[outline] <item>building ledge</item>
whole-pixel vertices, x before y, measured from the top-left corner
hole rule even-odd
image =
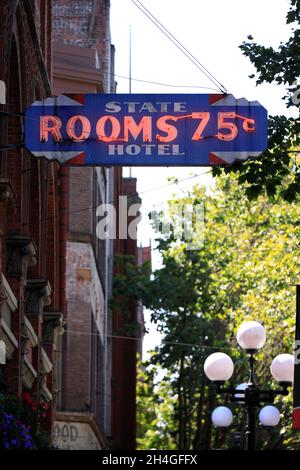
[[[52,401],[53,397],[47,386],[44,383],[41,388],[41,394],[42,396],[47,402]]]
[[[51,304],[51,287],[49,281],[46,279],[28,279],[27,282],[27,289],[28,293],[27,302],[27,315],[39,315],[43,313],[44,307]]]
[[[55,340],[55,336],[59,336],[64,334],[64,330],[63,326],[65,322],[64,321],[63,315],[61,312],[57,312],[43,311],[43,331],[42,335],[43,339],[43,344],[53,344]]]
[[[18,277],[22,275],[26,280],[28,267],[36,265],[36,246],[33,240],[27,235],[22,233],[16,232],[11,232],[6,235],[7,256],[7,260],[6,271],[7,276]]]
[[[46,373],[47,374],[51,372],[52,368],[52,363],[48,357],[47,353],[45,351],[43,347],[41,350],[41,358],[42,372]]]
[[[7,299],[5,299],[10,309],[14,312],[17,308],[17,299],[14,294],[9,284],[9,283],[3,274],[2,275],[2,280],[4,291],[6,298]]]
[[[77,425],[84,424],[89,425],[93,432],[97,440],[99,445],[102,450],[106,450],[110,448],[106,439],[106,438],[100,429],[97,423],[93,414],[84,412],[65,412],[59,411],[61,412],[56,412],[55,416],[55,420],[57,424],[62,423],[79,424]]]
[[[18,342],[16,338],[11,331],[3,318],[2,317],[0,324],[0,340],[4,341],[6,349],[6,359],[11,360],[13,356],[14,351],[18,348]]]
[[[26,316],[25,319],[25,325],[27,332],[27,334],[31,343],[32,347],[34,347],[38,345],[38,338],[30,322]]]
[[[24,367],[23,384],[25,388],[30,389],[31,389],[35,379],[37,378],[37,373],[33,366],[32,365],[27,359],[25,356],[24,361]]]

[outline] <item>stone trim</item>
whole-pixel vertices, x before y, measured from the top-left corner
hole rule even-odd
[[[43,329],[42,338],[43,344],[53,344],[55,341],[55,335],[59,336],[63,334],[64,330],[63,325],[64,325],[63,314],[60,312],[54,312],[44,311],[43,314]]]
[[[48,402],[53,400],[53,397],[47,386],[44,383],[41,387],[41,396]]]
[[[56,412],[55,416],[55,420],[57,421],[81,423],[86,423],[90,425],[102,449],[109,449],[109,446],[107,442],[106,438],[102,432],[99,428],[98,424],[96,423],[94,415],[92,413],[72,412]]]
[[[29,279],[26,286],[28,294],[27,299],[27,315],[42,315],[44,307],[51,304],[51,287],[49,281],[45,279]]]
[[[25,388],[30,389],[32,388],[34,381],[37,377],[37,372],[27,359],[25,356],[24,361],[24,365],[23,376],[22,381]]]
[[[47,374],[51,372],[52,368],[52,363],[49,358],[44,348],[41,348],[41,367],[42,371],[40,372]]]
[[[17,308],[18,304],[18,303],[17,299],[14,294],[8,282],[3,273],[2,274],[2,281],[3,289],[5,297],[5,301],[7,302],[8,306],[13,313]]]
[[[31,343],[32,347],[34,347],[38,345],[38,338],[32,326],[32,325],[26,316],[25,317],[25,325],[27,332],[28,337]]]
[[[4,178],[0,178],[0,234],[1,236],[5,235],[6,228],[5,225],[5,217],[8,211],[9,210],[15,212],[15,206],[16,196],[9,179]]]
[[[33,240],[28,236],[24,234],[18,233],[11,233],[6,235],[7,257],[6,272],[8,276],[17,277],[23,277],[26,281],[28,268],[36,264],[36,246]]]
[[[0,322],[0,340],[4,341],[6,349],[6,356],[8,360],[11,360],[13,356],[14,351],[19,348],[18,347],[18,342],[16,338],[11,331],[7,325],[4,319],[2,318]]]

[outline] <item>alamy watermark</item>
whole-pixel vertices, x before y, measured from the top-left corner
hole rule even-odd
[[[149,220],[156,233],[159,233],[164,239],[168,239],[175,243],[184,242],[188,250],[198,250],[203,246],[204,238],[204,203],[200,202],[196,203],[185,203],[178,201],[169,206],[167,202],[160,211],[151,211],[148,215]],[[98,238],[102,240],[109,239],[113,240],[118,239],[130,239],[137,240],[137,235],[138,225],[142,218],[141,207],[140,203],[129,204],[130,199],[126,196],[120,196],[118,202],[118,208],[111,204],[102,204],[97,207],[96,212],[96,216],[100,218],[96,227],[96,234]]]

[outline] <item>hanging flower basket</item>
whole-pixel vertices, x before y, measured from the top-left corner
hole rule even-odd
[[[49,449],[53,448],[50,434],[46,429],[46,424],[49,417],[49,408],[47,403],[40,401],[38,406],[28,393],[24,393],[21,398],[13,396],[8,396],[0,394],[0,450],[9,450],[26,449],[28,450]]]

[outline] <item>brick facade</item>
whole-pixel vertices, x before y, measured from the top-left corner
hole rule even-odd
[[[117,210],[120,195],[136,193],[136,179],[122,177],[122,168],[107,169],[69,168],[69,206],[67,264],[67,293],[68,303],[66,335],[64,336],[62,386],[60,416],[64,416],[64,427],[77,426],[81,415],[81,426],[89,414],[100,431],[106,436],[113,447],[128,449],[135,449],[136,407],[136,355],[142,343],[115,337],[128,321],[121,312],[111,312],[110,305],[113,271],[113,260],[116,255],[128,254],[137,258],[138,249],[135,240],[98,240],[95,235],[97,220],[95,216],[97,205],[113,201]],[[91,0],[72,1],[54,0],[53,32],[54,36],[54,89],[57,94],[67,92],[80,93],[115,92],[114,71],[114,48],[110,43],[109,20],[109,0]],[[96,302],[100,311],[94,310],[92,298],[86,292],[96,281],[100,283],[98,290],[104,296]],[[131,323],[135,324],[137,320],[137,305],[132,303]],[[79,440],[72,443],[60,440],[62,446],[80,446]],[[62,424],[58,420],[57,429],[61,434]]]
[[[61,314],[65,306],[65,294],[63,285],[64,269],[65,237],[62,220],[59,216],[61,208],[60,187],[60,169],[57,163],[35,158],[22,148],[23,134],[23,118],[21,114],[33,101],[51,96],[52,54],[51,28],[52,14],[52,0],[38,1],[27,0],[19,1],[3,0],[0,4],[0,77],[7,85],[6,105],[1,105],[0,110],[4,113],[0,118],[0,185],[6,185],[7,189],[3,194],[3,208],[1,212],[3,236],[0,244],[1,272],[0,287],[2,295],[0,337],[5,341],[7,350],[7,363],[4,369],[4,384],[8,393],[20,395],[26,389],[36,401],[42,399],[49,402],[53,412],[55,404],[55,380],[52,372],[55,361],[55,346],[56,328],[60,326]]]
[[[59,447],[78,448],[82,445],[77,437],[72,443],[62,439],[62,429],[90,426],[90,434],[94,436],[91,442],[86,442],[87,448],[93,448],[96,441],[101,448],[106,436],[111,436],[111,404],[109,398],[111,392],[109,346],[107,341],[109,308],[109,296],[111,288],[112,262],[112,242],[100,240],[96,237],[96,208],[101,203],[107,202],[113,187],[114,170],[103,168],[83,168],[69,167],[68,172],[68,240],[66,257],[68,306],[66,315],[67,327],[62,343],[61,368],[61,391],[59,395],[59,411],[56,424],[56,436]],[[109,2],[101,0],[62,1],[54,0],[53,11],[54,93],[83,93],[114,92],[114,83],[110,78],[111,52],[109,22]]]
[[[137,342],[113,337],[126,323],[120,312],[112,312],[109,303],[112,289],[113,259],[116,254],[138,254],[135,240],[99,240],[96,236],[96,209],[99,204],[114,201],[118,209],[118,195],[136,193],[136,180],[122,178],[122,168],[72,168],[32,156],[22,147],[24,110],[36,100],[42,100],[53,95],[72,91],[78,93],[115,92],[114,71],[114,48],[111,44],[109,25],[109,0],[1,0],[0,5],[0,79],[7,84],[7,103],[0,108],[0,161],[0,339],[6,343],[7,363],[0,371],[0,388],[5,385],[6,391],[20,396],[26,390],[34,399],[47,401],[55,415],[55,434],[63,448],[95,448],[114,447],[131,449],[135,447],[135,395]],[[137,306],[132,302],[132,323],[136,322]],[[89,441],[80,440],[82,432],[89,434]],[[65,432],[71,440],[66,443]],[[63,336],[62,317],[65,321]],[[49,431],[53,423],[49,420]],[[59,411],[55,414],[56,403]]]
[[[106,84],[105,88],[109,89],[111,61],[111,45],[109,33],[109,20],[110,0],[55,0],[53,7],[53,22],[54,40],[63,43],[97,50],[102,79]]]
[[[129,312],[115,310],[113,313],[112,332],[112,434],[116,443],[117,448],[129,450],[134,450],[136,446],[136,386],[137,354],[141,352],[143,332],[142,315],[142,311],[139,312],[138,306],[135,301],[129,298],[124,301],[128,303],[129,308]],[[118,201],[118,195],[128,196],[128,204],[139,204],[141,201],[137,193],[136,178],[123,178],[121,174],[115,174],[115,201]],[[128,255],[136,259],[137,265],[139,261],[139,251],[136,240],[129,238],[127,239],[116,239],[114,245],[114,253],[115,257]],[[122,274],[122,270],[121,266],[116,266],[113,274]],[[133,327],[134,334],[127,333],[128,328]],[[128,225],[132,222],[135,217],[128,217]],[[138,331],[138,323],[140,323],[140,331]],[[131,338],[140,338],[137,341]],[[117,205],[117,211],[119,211],[118,203]]]

